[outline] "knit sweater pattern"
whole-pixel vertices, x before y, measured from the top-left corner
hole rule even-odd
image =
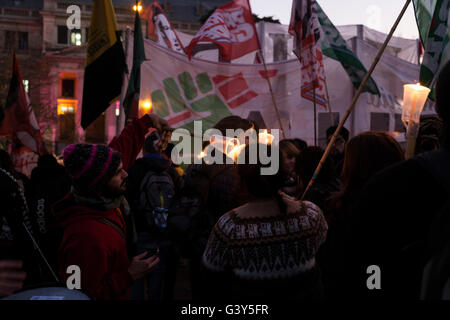
[[[239,218],[235,210],[229,212],[221,217],[213,229],[203,256],[203,264],[209,270],[218,272],[225,271],[230,271],[238,278],[245,280],[258,280],[285,279],[297,276],[315,267],[315,256],[320,246],[325,240],[328,226],[320,208],[313,203],[305,201],[300,211],[292,214],[282,214],[266,217]]]

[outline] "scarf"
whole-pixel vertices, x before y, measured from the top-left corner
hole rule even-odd
[[[124,215],[128,215],[130,212],[130,208],[128,203],[126,199],[123,195],[112,199],[108,198],[104,198],[96,194],[81,194],[77,189],[72,186],[71,191],[74,197],[76,203],[82,205],[97,208],[101,210],[105,210],[120,209]]]

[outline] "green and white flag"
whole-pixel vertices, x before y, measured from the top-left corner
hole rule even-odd
[[[448,61],[450,57],[450,45],[449,41],[450,39],[449,18],[450,0],[437,0],[434,9],[432,21],[430,25],[428,33],[424,47],[425,51],[423,60],[420,71],[420,80],[421,84],[430,88],[433,88],[435,83],[436,77],[444,66]],[[420,31],[427,26],[418,25]],[[431,97],[434,96],[432,91]]]
[[[429,29],[430,29],[432,19],[437,0],[413,0],[414,7],[416,20],[418,27],[421,40],[424,47],[427,41]]]
[[[358,89],[367,71],[363,64],[354,53],[353,51],[348,48],[346,42],[337,29],[329,19],[317,2],[315,2],[318,18],[323,31],[324,36],[321,45],[323,54],[335,60],[339,61],[349,76],[355,88]],[[380,95],[380,93],[376,84],[372,77],[371,77],[362,92],[368,92],[373,94]]]

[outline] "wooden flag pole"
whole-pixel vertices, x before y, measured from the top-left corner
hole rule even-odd
[[[258,33],[256,29],[254,21],[253,22],[253,29],[256,36],[257,41],[259,49],[259,51],[258,51],[263,63],[267,82],[268,82],[269,90],[271,94],[272,101],[276,114],[279,124],[283,139],[287,139],[286,138],[279,111],[274,95],[271,83],[269,77],[266,63],[265,59],[261,45],[261,42],[259,38]],[[249,9],[251,13],[252,12],[251,7],[249,0],[247,0],[247,4]]]
[[[261,46],[259,44],[260,48],[259,53],[263,63],[266,77],[271,95],[273,105],[276,112],[277,117],[280,127],[283,139],[287,139],[286,138],[284,130],[279,112],[278,106],[277,106],[272,87],[269,77],[266,63],[265,58],[262,52]]]
[[[301,200],[303,200],[305,196],[311,187],[315,180],[319,174],[325,161],[326,160],[337,137],[349,116],[353,110],[361,94],[363,89],[370,77],[378,63],[387,46],[403,16],[411,1],[412,0],[407,0],[402,10],[397,18],[386,39],[383,45],[380,49],[370,69],[366,74],[357,91],[352,101],[343,118],[340,122],[329,143],[314,173],[302,195]]]
[[[313,99],[314,111],[313,109],[314,115],[314,146],[317,146],[317,111],[316,96],[316,92],[315,79],[313,82]]]
[[[334,126],[334,119],[332,111],[332,109],[329,96],[328,88],[327,83],[327,79],[325,75],[325,85],[327,101],[329,110],[330,121],[330,125],[331,127]]]

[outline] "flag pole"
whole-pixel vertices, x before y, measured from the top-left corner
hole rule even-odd
[[[370,77],[378,63],[386,48],[403,16],[411,1],[412,0],[407,0],[402,10],[396,20],[387,37],[383,45],[380,49],[370,69],[366,74],[357,91],[352,101],[343,118],[340,122],[329,143],[314,173],[306,188],[301,197],[302,201],[309,190],[319,174],[321,170],[323,165],[326,160],[337,137],[349,116],[353,110],[361,94],[364,87],[368,81]]]
[[[325,87],[327,100],[329,111],[330,121],[330,125],[331,127],[334,126],[334,118],[332,112],[332,107],[330,101],[328,89],[327,82],[326,74],[325,76]]]
[[[118,136],[125,126],[125,112],[123,104],[126,91],[128,87],[129,77],[129,75],[128,64],[126,72],[124,72],[123,77],[123,83],[120,97],[119,106],[119,116],[117,117],[116,124],[116,136]],[[129,48],[129,41],[131,30],[127,26],[127,29],[125,33],[125,48],[124,52],[125,58],[125,64],[127,64],[128,57],[129,53],[128,46]]]
[[[256,36],[257,41],[259,49],[259,53],[262,60],[264,66],[265,74],[271,96],[272,101],[276,114],[279,124],[283,139],[287,139],[286,138],[279,111],[274,95],[271,83],[269,77],[266,63],[261,44],[256,27],[254,21],[253,22],[253,29]],[[251,6],[249,0],[247,0],[247,4],[249,8],[251,13],[252,13]]]
[[[314,146],[317,146],[317,112],[316,95],[316,82],[314,79],[313,84],[313,95],[314,113]]]
[[[280,127],[283,138],[284,139],[286,139],[285,133],[282,124],[280,116],[279,111],[274,95],[271,83],[269,77],[266,63],[265,58],[262,52],[262,49],[259,42],[259,38],[257,36],[258,40],[258,43],[260,48],[259,53],[261,57],[264,67],[267,82],[268,82],[269,89],[271,96],[273,105],[276,112],[276,114]]]

